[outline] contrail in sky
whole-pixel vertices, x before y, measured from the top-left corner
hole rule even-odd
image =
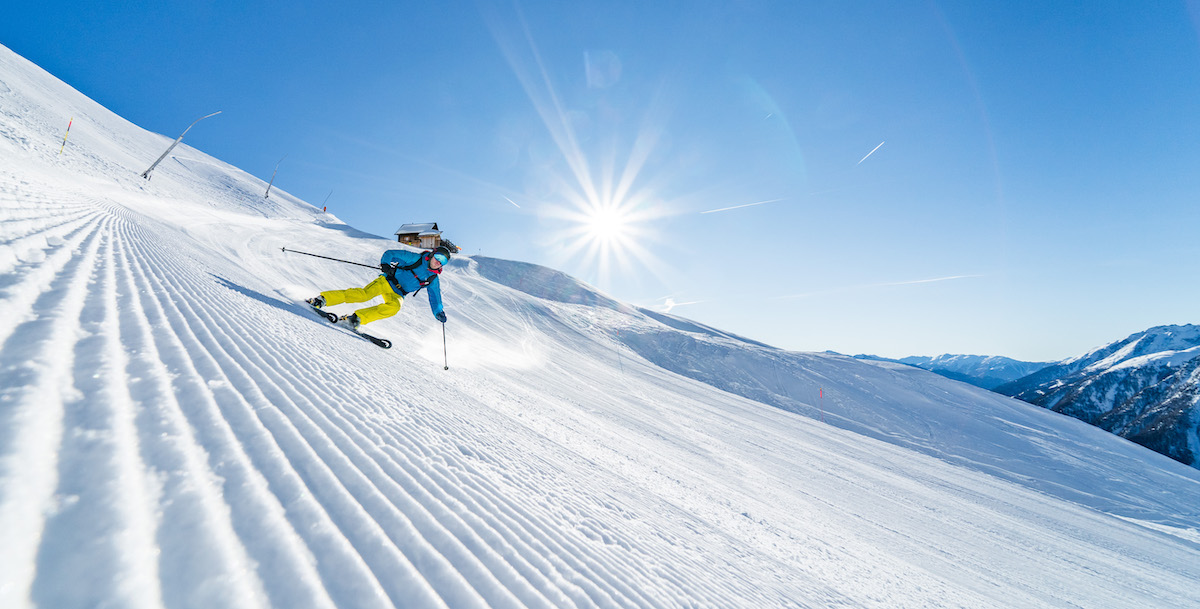
[[[502,195],[502,199],[503,198],[513,205],[519,208],[520,208],[520,206],[506,196]]]
[[[866,287],[892,286],[907,285],[938,282],[961,279],[982,277],[982,275],[960,275],[956,276],[952,276],[937,278],[885,283],[875,284]]]
[[[706,214],[720,212],[766,204],[785,200],[782,198],[777,199],[762,201],[754,203],[740,205],[717,209],[699,212],[702,214]]]
[[[970,275],[962,275],[925,279],[894,282],[887,282],[834,288],[805,293],[773,297],[777,299],[788,299],[807,298],[817,296],[824,296],[844,293],[873,288],[910,285],[923,284],[963,279],[984,277],[984,275],[974,274]]]
[[[864,161],[881,147],[884,145],[885,141],[882,142],[860,160],[856,165],[860,164]]]

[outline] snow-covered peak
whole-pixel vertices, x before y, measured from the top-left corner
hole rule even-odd
[[[945,354],[933,357],[923,356],[911,356],[892,361],[932,371],[938,374],[987,389],[991,389],[1031,374],[1046,367],[1047,363],[1025,362],[999,356],[993,356]],[[872,360],[887,359],[868,355],[854,356],[859,359]]]
[[[997,389],[1001,392],[1091,423],[1188,464],[1200,465],[1200,413],[1196,410],[1200,402],[1200,390],[1194,381],[1194,371],[1200,363],[1200,325],[1156,327],[1092,351],[1080,357],[1067,360]]]
[[[1143,367],[1153,366],[1178,367],[1200,356],[1200,346],[1184,349],[1155,351],[1146,355],[1131,357],[1109,367],[1097,366],[1106,370],[1119,371]]]
[[[933,357],[915,357],[901,358],[901,362],[932,370],[947,370],[975,376],[1002,376],[1028,370],[1027,374],[1049,364],[1042,362],[1024,362],[1001,356],[992,356],[953,354],[945,354]]]
[[[1073,369],[1086,369],[1090,372],[1095,372],[1112,367],[1129,359],[1161,352],[1185,350],[1200,345],[1200,325],[1162,325],[1136,333],[1122,340],[1093,350],[1076,358],[1065,360],[1063,364]]]

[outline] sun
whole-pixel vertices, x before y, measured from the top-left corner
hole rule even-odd
[[[583,219],[588,238],[598,242],[612,244],[621,240],[628,231],[630,227],[631,216],[627,210],[622,210],[617,206],[609,204],[593,207]]]
[[[663,207],[651,191],[645,190],[632,192],[611,188],[599,188],[586,195],[576,190],[560,201],[544,208],[545,219],[552,221],[554,246],[567,264],[580,263],[589,281],[596,281],[602,288],[616,276],[661,266],[647,244],[657,241],[653,227],[655,221],[663,216]]]

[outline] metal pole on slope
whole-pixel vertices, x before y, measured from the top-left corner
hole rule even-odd
[[[274,180],[278,170],[278,167],[287,156],[287,154],[276,163],[276,165],[267,189],[266,191],[265,198],[269,198],[269,193]]]
[[[168,148],[146,171],[141,174],[142,178],[149,179],[151,173],[155,168],[171,151],[182,140],[184,136],[194,125],[202,120],[221,113],[221,111],[218,111],[202,117],[193,122]]]

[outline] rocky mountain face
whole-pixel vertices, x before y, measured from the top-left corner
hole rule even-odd
[[[1026,377],[997,387],[996,391],[1090,423],[1194,467],[1200,465],[1200,325],[1156,327],[1043,369]]]

